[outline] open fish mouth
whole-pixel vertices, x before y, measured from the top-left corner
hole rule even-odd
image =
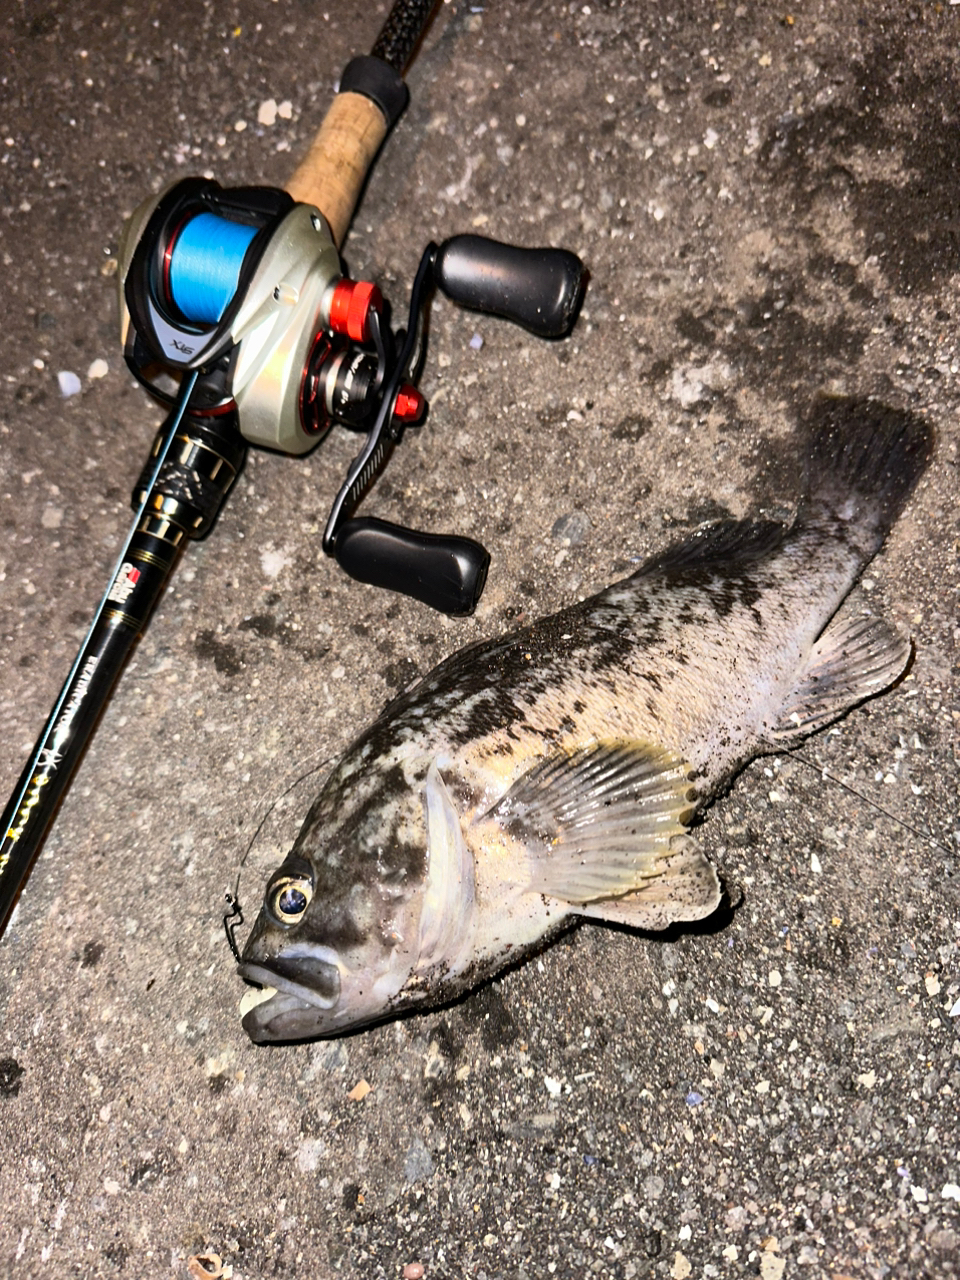
[[[293,980],[272,967],[248,962],[238,966],[238,972],[244,980],[258,985],[261,990],[246,992],[240,1003],[241,1023],[254,1042],[301,1039],[304,1035],[304,1027],[314,1027],[323,1020],[323,1015],[338,1004],[340,997],[340,976],[336,966],[320,960],[313,962],[315,985]]]

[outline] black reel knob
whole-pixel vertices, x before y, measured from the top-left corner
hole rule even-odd
[[[473,613],[483,589],[490,558],[484,547],[472,539],[450,535],[437,535],[414,531],[377,518],[367,517],[344,521],[337,533],[334,554],[340,566],[358,581],[406,594],[445,614],[462,616]]]

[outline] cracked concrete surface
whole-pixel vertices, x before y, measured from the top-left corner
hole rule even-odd
[[[400,312],[424,243],[464,230],[576,250],[592,276],[581,320],[569,340],[546,344],[503,322],[435,304],[424,389],[432,408],[426,427],[406,437],[363,509],[406,523],[478,536],[494,554],[488,588],[473,619],[452,620],[348,580],[320,551],[322,526],[357,439],[336,431],[307,459],[253,452],[212,536],[188,549],[109,705],[0,947],[0,1266],[15,1276],[191,1275],[278,1276],[448,1277],[950,1276],[960,1274],[960,956],[957,429],[960,295],[960,9],[951,4],[806,3],[786,8],[717,2],[464,4],[443,5],[408,76],[412,103],[379,158],[344,250],[352,274],[377,281]],[[940,438],[934,463],[860,589],[913,636],[917,655],[907,680],[790,754],[757,761],[711,809],[700,835],[740,905],[707,927],[658,938],[587,927],[451,1008],[313,1046],[254,1048],[238,1024],[239,983],[220,928],[222,900],[249,845],[240,896],[252,920],[263,878],[297,830],[322,768],[400,687],[452,650],[590,593],[684,530],[724,514],[789,513],[799,484],[790,435],[823,393],[872,398],[926,416]],[[387,7],[237,0],[231,5],[44,0],[5,6],[0,84],[0,268],[6,327],[0,366],[0,699],[5,729],[0,784],[10,791],[76,651],[129,519],[127,499],[161,415],[120,361],[111,268],[124,215],[176,175],[210,172],[225,183],[284,183],[320,121],[342,66],[371,44]]]

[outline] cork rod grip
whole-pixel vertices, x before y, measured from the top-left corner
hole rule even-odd
[[[296,201],[316,205],[328,221],[333,239],[339,249],[343,241],[368,172],[387,133],[388,124],[379,106],[361,93],[341,91],[334,99],[304,159],[286,185],[288,192]]]

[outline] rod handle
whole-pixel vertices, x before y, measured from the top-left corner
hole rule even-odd
[[[370,168],[389,130],[402,112],[408,99],[408,92],[399,71],[378,57],[364,56],[352,59],[343,72],[339,90],[310,146],[307,154],[286,185],[286,189],[295,200],[316,206],[327,219],[335,245],[341,246]]]

